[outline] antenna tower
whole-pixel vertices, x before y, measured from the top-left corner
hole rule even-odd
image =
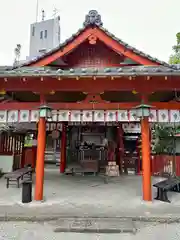
[[[54,8],[53,13],[53,17],[55,18],[57,16],[58,12],[59,12],[57,8]]]
[[[38,17],[39,7],[39,0],[37,0],[36,5],[36,23],[38,21]]]
[[[42,10],[42,21],[46,20],[45,19],[45,12],[46,11]]]

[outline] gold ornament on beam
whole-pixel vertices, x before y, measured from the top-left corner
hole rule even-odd
[[[150,76],[147,76],[147,80],[150,80]]]
[[[42,81],[44,81],[44,78],[42,77],[39,79]]]
[[[114,76],[111,76],[111,80],[114,80]]]
[[[58,81],[61,81],[62,80],[60,76],[58,77]]]
[[[129,80],[132,80],[132,76],[129,76]]]
[[[96,80],[96,76],[93,76],[93,80]]]
[[[135,95],[138,94],[138,93],[135,89],[133,91],[132,89],[132,93]]]
[[[168,80],[168,78],[169,77],[165,76],[165,80]]]
[[[26,78],[24,76],[22,80],[24,83],[26,80]]]
[[[6,78],[4,78],[4,81],[7,82],[9,80]]]
[[[48,94],[53,95],[55,94],[55,91],[53,90]]]
[[[77,75],[76,80],[79,80],[79,77]]]
[[[0,91],[0,95],[5,95],[6,93],[7,92],[3,89],[1,90]]]

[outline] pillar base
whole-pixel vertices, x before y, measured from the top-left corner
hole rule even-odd
[[[44,198],[43,196],[43,200],[37,200],[35,199],[31,202],[38,203],[43,203],[47,201],[44,199]]]

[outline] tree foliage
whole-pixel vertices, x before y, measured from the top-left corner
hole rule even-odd
[[[175,44],[172,48],[174,53],[170,56],[169,61],[170,64],[180,64],[180,32],[176,34],[176,46]]]
[[[173,155],[175,151],[175,135],[177,131],[177,128],[174,126],[167,126],[160,124],[156,124],[158,125],[155,125],[152,131],[152,144],[153,152],[156,154],[164,154]]]

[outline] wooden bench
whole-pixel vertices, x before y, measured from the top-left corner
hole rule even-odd
[[[175,177],[171,178],[170,178],[157,183],[153,185],[153,186],[157,188],[157,195],[155,199],[158,200],[170,203],[170,200],[168,199],[167,192],[170,191],[179,192],[180,194],[180,179],[179,179]]]
[[[23,169],[19,169],[15,171],[5,174],[5,176],[4,176],[7,181],[6,186],[8,189],[9,187],[9,185],[17,185],[18,189],[20,186],[20,180],[23,180],[24,178],[24,177],[29,180],[32,180],[32,168],[21,168]]]

